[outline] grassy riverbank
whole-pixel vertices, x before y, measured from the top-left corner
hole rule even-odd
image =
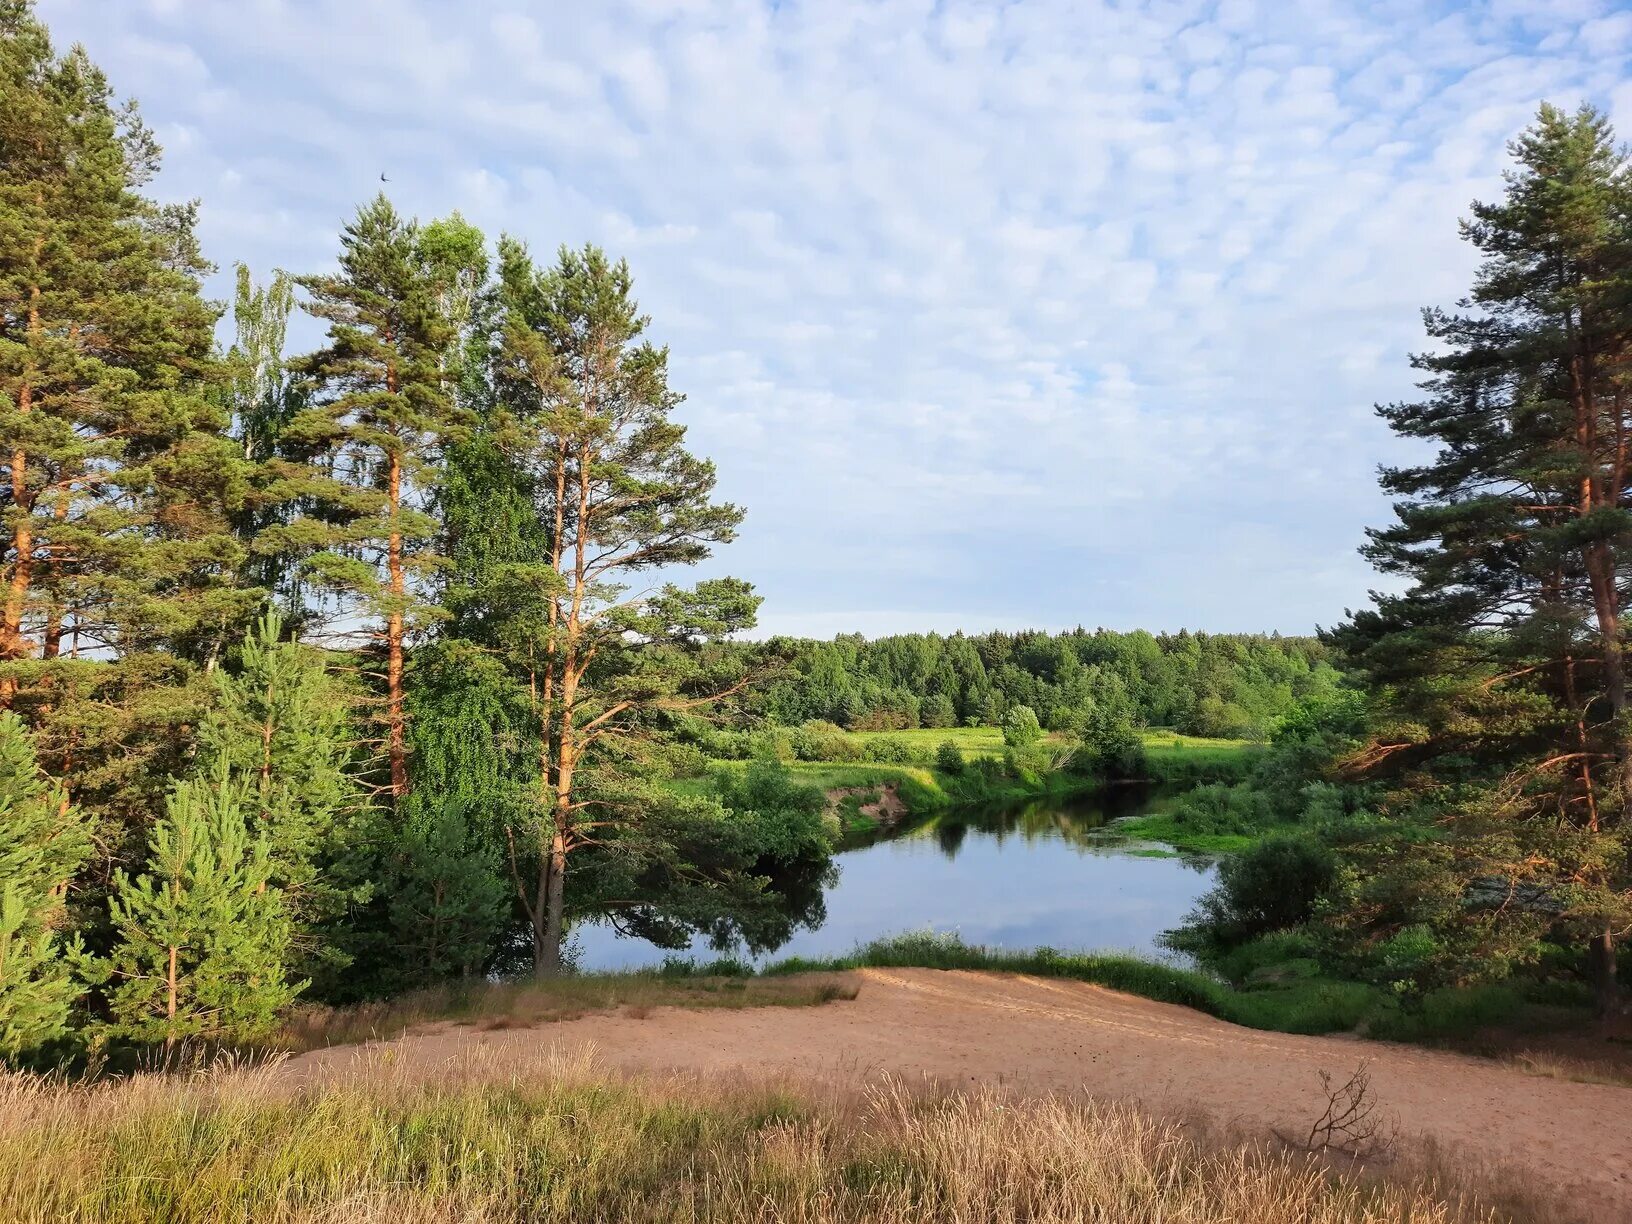
[[[843,833],[854,834],[878,828],[881,821],[861,810],[878,805],[887,790],[895,797],[900,814],[922,818],[953,807],[1013,803],[1042,797],[1081,794],[1105,784],[1102,778],[1061,768],[1024,778],[998,768],[1006,752],[1000,728],[979,727],[848,733],[847,738],[860,753],[900,759],[828,760],[785,759],[780,762],[796,780],[833,795]],[[1201,738],[1157,730],[1143,730],[1147,780],[1176,786],[1244,776],[1261,745],[1251,741]],[[675,789],[700,793],[713,788],[713,771],[746,769],[748,760],[714,759],[708,762],[711,773],[675,781]],[[936,764],[939,745],[950,742],[957,748],[967,768],[954,773]],[[1159,835],[1141,830],[1139,836],[1162,841]]]

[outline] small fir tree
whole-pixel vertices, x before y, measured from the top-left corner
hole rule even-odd
[[[251,801],[247,814],[251,831],[266,838],[270,860],[269,883],[283,891],[293,926],[293,961],[304,975],[328,977],[344,967],[348,959],[325,930],[369,889],[357,876],[354,850],[364,831],[357,827],[362,798],[347,771],[351,722],[350,704],[316,648],[284,639],[282,614],[270,609],[238,650],[234,667],[215,673],[216,702],[202,730],[202,776],[215,777],[224,771],[245,784]]]
[[[30,735],[16,714],[0,712],[0,1063],[9,1062],[65,1032],[70,1009],[81,988],[73,979],[56,932],[61,923],[66,882],[87,857],[89,842],[77,813],[67,803],[62,788],[43,777],[37,765]]]
[[[433,803],[412,805],[384,871],[383,892],[389,908],[393,944],[390,961],[400,968],[385,984],[398,989],[453,978],[473,978],[481,973],[494,950],[512,899],[498,848],[477,826],[476,814],[462,798],[454,796]]]
[[[213,781],[186,780],[175,783],[163,817],[152,830],[148,871],[135,879],[118,871],[110,907],[117,944],[96,975],[107,982],[113,1035],[170,1045],[186,1039],[237,1040],[265,1033],[305,984],[288,981],[285,966],[290,947],[291,927],[282,890],[270,884],[274,858],[266,835],[252,836],[245,816],[255,808],[250,782],[221,769]]]

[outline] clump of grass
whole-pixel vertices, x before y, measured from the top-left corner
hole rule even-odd
[[[748,977],[749,968],[731,960],[694,967],[677,962],[657,972],[572,976],[548,980],[506,984],[479,982],[437,987],[377,1002],[341,1007],[309,1006],[295,1010],[269,1042],[274,1048],[293,1051],[392,1038],[414,1027],[435,1022],[464,1023],[483,1031],[521,1028],[615,1010],[650,1012],[660,1005],[704,1009],[773,1006],[809,1006],[856,997],[860,985],[852,978],[829,973],[794,980]]]
[[[1467,1224],[1496,1218],[1469,1199],[1448,1197],[1425,1183],[1337,1173],[1319,1160],[1254,1146],[1204,1144],[1182,1125],[1153,1120],[1126,1106],[1051,1098],[1027,1101],[987,1094],[934,1096],[888,1082],[862,1096],[822,1098],[775,1083],[618,1080],[579,1060],[503,1068],[474,1059],[417,1079],[377,1056],[340,1081],[296,1091],[277,1069],[188,1078],[151,1077],[81,1088],[15,1077],[0,1079],[0,1219],[23,1221],[82,1220],[118,1224],[197,1224],[218,1220],[293,1221],[750,1220],[912,1222],[927,1220],[1260,1222],[1314,1224]]]

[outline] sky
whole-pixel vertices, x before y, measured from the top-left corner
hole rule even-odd
[[[763,631],[795,634],[1087,627],[1307,632],[1363,604],[1378,580],[1357,553],[1366,528],[1390,517],[1375,469],[1411,457],[1374,416],[1373,404],[1410,396],[1423,305],[1454,305],[1474,267],[1456,228],[1470,201],[1499,194],[1506,144],[1543,101],[1598,104],[1632,137],[1632,7],[1609,0],[1271,0],[944,0],[604,0],[529,4],[503,0],[40,0],[58,43],[83,42],[122,95],[135,96],[167,152],[155,195],[202,201],[202,238],[224,298],[231,264],[314,273],[333,265],[340,225],[377,189],[425,220],[458,209],[492,236],[511,232],[542,254],[592,241],[629,260],[654,339],[667,345],[692,449],[717,461],[721,494],[749,511],[741,535],[705,568],[750,579],[764,596]]]

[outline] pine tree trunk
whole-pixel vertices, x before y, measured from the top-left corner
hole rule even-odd
[[[402,534],[397,525],[397,516],[400,510],[401,468],[400,457],[393,452],[389,462],[388,491],[392,527],[388,538],[387,559],[392,606],[387,619],[387,686],[388,690],[387,719],[388,748],[393,806],[399,806],[407,793],[404,693],[404,621],[402,603],[405,593]]]
[[[42,658],[49,660],[60,657],[62,633],[65,611],[58,566],[52,557],[48,560],[50,583],[50,601],[42,643]],[[69,507],[69,493],[65,490],[59,498],[52,512],[53,521],[59,526],[66,521]]]
[[[563,831],[558,825],[553,832],[550,847],[541,867],[541,892],[535,936],[535,977],[546,978],[558,976],[562,970],[561,952],[564,929],[564,888],[567,858]]]
[[[1612,930],[1607,928],[1589,941],[1589,964],[1598,1012],[1601,1017],[1608,1018],[1616,1012],[1620,1002],[1617,972],[1615,938]]]
[[[32,574],[33,560],[32,506],[27,487],[28,460],[25,448],[18,447],[12,451],[10,462],[12,506],[20,512],[13,536],[14,559],[3,610],[0,614],[0,660],[11,661],[28,655],[28,644],[23,635],[23,626]],[[26,334],[32,339],[40,334],[39,302],[41,291],[37,282],[30,286]],[[32,368],[26,370],[17,401],[19,415],[28,416],[33,406]],[[0,677],[0,708],[9,708],[16,695],[17,683],[13,676]],[[44,251],[44,236],[35,243],[34,253],[36,264]]]
[[[167,985],[167,1007],[166,1014],[167,1024],[165,1045],[168,1051],[175,1041],[175,1023],[178,1007],[178,947],[172,944],[168,950]]]

